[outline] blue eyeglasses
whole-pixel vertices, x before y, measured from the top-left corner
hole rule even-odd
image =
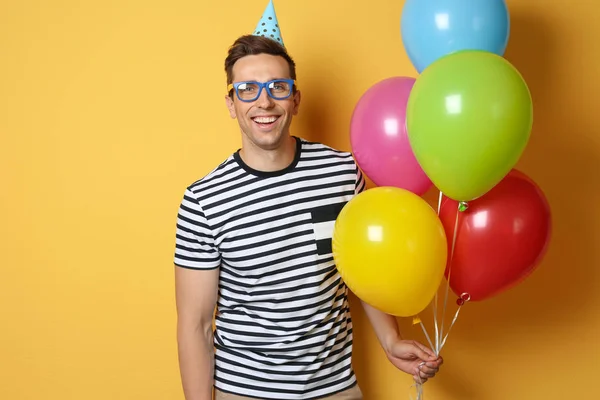
[[[264,87],[270,97],[276,100],[283,100],[289,98],[293,92],[293,88],[296,84],[295,80],[289,79],[276,79],[265,82],[247,81],[234,83],[228,85],[228,92],[230,92],[233,88],[239,100],[245,102],[253,102],[259,98]]]

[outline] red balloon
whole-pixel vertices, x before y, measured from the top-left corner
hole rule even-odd
[[[543,193],[533,180],[517,170],[512,170],[504,179],[482,197],[469,202],[466,210],[458,213],[458,225],[453,256],[449,263],[446,273],[451,288],[459,296],[466,294],[469,300],[477,301],[492,297],[520,283],[533,272],[546,252],[551,234],[551,214],[549,205]],[[445,229],[449,244],[449,258],[452,245],[459,203],[444,196],[441,207],[440,216]]]

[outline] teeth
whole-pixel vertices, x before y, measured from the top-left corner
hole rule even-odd
[[[260,123],[264,123],[266,124],[275,122],[277,119],[277,117],[273,116],[269,117],[255,117],[254,120],[255,122]]]

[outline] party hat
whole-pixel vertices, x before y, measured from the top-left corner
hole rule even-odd
[[[258,23],[254,32],[254,35],[267,37],[272,39],[276,41],[282,45],[284,45],[274,7],[273,0],[270,0],[262,16],[262,17]]]

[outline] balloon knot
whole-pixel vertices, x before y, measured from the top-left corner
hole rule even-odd
[[[462,212],[466,211],[469,207],[468,203],[463,201],[462,200],[459,204],[458,208],[460,212]]]
[[[466,302],[470,301],[471,297],[470,294],[466,293],[462,293],[460,297],[458,298],[456,302],[458,306],[463,306]]]

